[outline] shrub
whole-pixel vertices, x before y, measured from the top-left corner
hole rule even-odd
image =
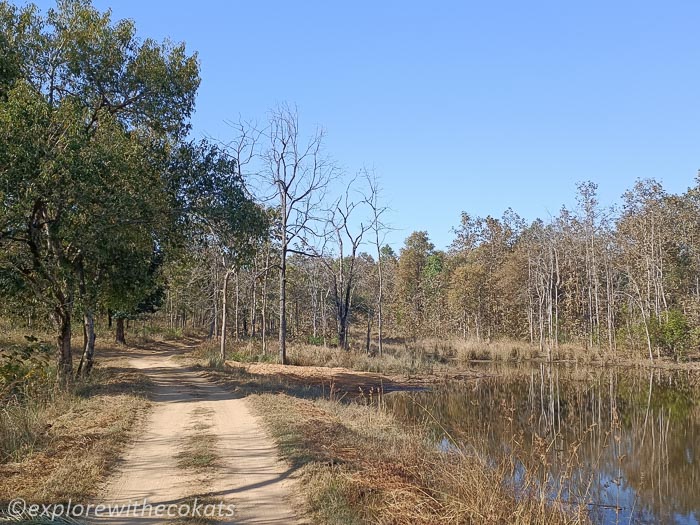
[[[656,347],[662,350],[676,359],[682,358],[689,348],[691,341],[691,330],[687,319],[681,310],[672,309],[663,313],[661,319],[652,318],[649,323],[649,328],[652,344]]]
[[[25,336],[28,344],[21,344],[13,345],[3,350],[0,354],[0,402],[11,396],[25,396],[28,390],[34,390],[38,387],[44,387],[49,380],[51,356],[51,348],[48,344],[40,342],[35,338]]]

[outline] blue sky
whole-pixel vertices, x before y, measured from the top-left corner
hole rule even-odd
[[[202,82],[193,123],[195,136],[212,135],[224,140],[232,134],[223,121],[243,117],[263,119],[267,110],[279,102],[297,103],[303,124],[320,124],[328,131],[327,150],[349,172],[372,165],[380,176],[395,229],[389,240],[397,249],[412,230],[427,230],[438,248],[448,246],[462,210],[477,215],[499,215],[509,206],[529,220],[556,214],[562,204],[574,206],[576,181],[593,180],[599,184],[601,203],[612,204],[637,178],[656,177],[669,191],[680,192],[691,186],[700,163],[700,1],[589,1],[585,2],[541,1],[444,2],[218,1],[95,0],[98,9],[112,7],[116,18],[134,18],[140,35],[182,41],[200,54]],[[37,4],[43,8],[53,4],[43,0]]]

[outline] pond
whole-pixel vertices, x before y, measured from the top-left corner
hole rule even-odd
[[[700,372],[538,365],[514,367],[489,365],[481,370],[485,376],[479,379],[448,383],[426,392],[397,392],[385,396],[385,404],[401,421],[428,426],[436,444],[448,453],[453,449],[480,455],[495,462],[505,457],[515,458],[510,479],[516,490],[523,471],[541,470],[542,484],[562,501],[587,504],[593,523],[646,523],[699,524],[700,517]]]

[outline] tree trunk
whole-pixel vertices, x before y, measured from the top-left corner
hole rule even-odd
[[[94,358],[95,340],[96,338],[94,316],[91,310],[85,310],[83,322],[83,329],[84,339],[82,356],[77,370],[76,375],[89,375],[93,367]]]
[[[116,337],[115,339],[117,344],[126,345],[125,334],[125,319],[122,317],[118,317],[116,320]]]
[[[83,375],[87,376],[92,369],[95,343],[95,324],[93,311],[90,306],[92,302],[88,290],[85,277],[83,262],[81,258],[78,265],[79,279],[79,289],[81,297],[84,303],[83,324],[83,336],[84,334],[83,349],[79,365],[76,374],[78,376]]]
[[[228,270],[224,277],[222,292],[222,307],[220,349],[220,357],[222,364],[225,362],[226,356],[227,323],[227,307],[228,285],[230,276],[232,271]]]
[[[72,377],[72,363],[71,340],[71,313],[68,307],[67,306],[57,307],[54,313],[54,319],[58,327],[57,348],[58,380],[62,383],[69,383]]]
[[[257,265],[256,265],[253,276],[252,285],[251,301],[250,320],[250,335],[253,339],[256,334],[256,325],[257,293],[257,288],[256,284],[257,276]]]
[[[371,351],[371,323],[372,317],[371,312],[368,312],[367,319],[367,323],[366,344],[366,351],[367,355],[370,355]]]
[[[312,290],[310,295],[311,301],[312,317],[311,315],[312,325],[312,336],[314,340],[314,344],[317,337],[318,327],[318,314],[317,316],[318,308],[318,296],[316,286]]]
[[[266,261],[264,273],[262,293],[261,326],[262,349],[263,355],[267,354],[266,340],[267,332],[267,294],[268,276],[270,253],[270,247],[268,242],[266,253]]]
[[[235,340],[238,341],[239,339],[239,329],[240,293],[239,278],[239,274],[240,273],[236,272],[235,300],[235,330],[234,332],[235,336]]]
[[[340,317],[338,320],[338,343],[339,347],[345,350],[349,349],[348,348],[347,337],[346,323],[344,318]]]
[[[327,317],[326,302],[330,293],[330,288],[326,292],[326,293],[321,302],[322,333],[323,343],[324,348],[327,347],[328,342],[327,341]]]
[[[219,293],[218,286],[219,280],[218,282],[219,274],[218,269],[218,265],[217,265],[214,278],[213,303],[213,318],[211,323],[210,334],[210,338],[218,337],[219,331],[218,323],[219,315],[218,307],[219,299],[218,295]]]
[[[377,235],[378,273],[378,286],[377,317],[378,341],[378,353],[381,357],[383,354],[383,269],[382,265],[380,244]]]
[[[286,252],[287,248],[285,243],[283,243],[281,256],[280,273],[279,323],[279,359],[281,364],[287,364],[286,347],[287,328],[286,313]]]

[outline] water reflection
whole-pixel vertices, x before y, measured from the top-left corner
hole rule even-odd
[[[497,459],[525,448],[538,459],[536,467],[550,480],[565,480],[558,486],[563,500],[588,502],[594,523],[661,523],[698,524],[700,516],[700,462],[696,456],[700,449],[700,378],[697,372],[636,371],[628,369],[592,369],[541,366],[537,368],[500,371],[493,376],[463,383],[449,383],[430,392],[396,393],[386,396],[386,405],[406,422],[428,425],[438,446],[447,451],[456,446]]]

